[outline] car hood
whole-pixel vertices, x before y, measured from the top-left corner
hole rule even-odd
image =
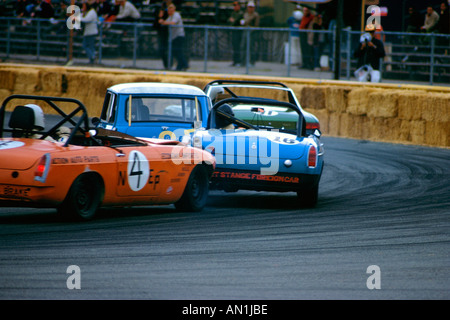
[[[28,139],[8,139],[4,138],[0,140],[0,169],[26,170],[33,166],[44,154],[62,150],[63,148],[61,144],[42,140]]]

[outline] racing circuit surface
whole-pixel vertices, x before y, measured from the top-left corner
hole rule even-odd
[[[9,299],[263,299],[286,300],[309,299],[450,299],[449,257],[450,227],[450,150],[325,137],[325,167],[320,186],[318,207],[311,209],[297,209],[295,193],[263,193],[242,191],[235,193],[211,192],[207,207],[202,213],[177,213],[173,206],[101,210],[100,216],[93,221],[81,223],[65,223],[56,219],[55,210],[0,208],[0,299]],[[71,273],[66,273],[68,266],[79,266],[80,289],[68,289],[67,281]],[[379,267],[380,289],[369,289],[366,282],[371,275],[367,268],[374,265]]]

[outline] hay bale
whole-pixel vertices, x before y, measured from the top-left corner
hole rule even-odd
[[[4,68],[6,69],[0,69],[0,89],[4,89],[6,90],[13,91],[14,89],[15,81],[16,77],[16,73],[14,69]]]
[[[398,100],[398,118],[404,120],[422,120],[422,114],[424,106],[427,100],[427,94],[423,93],[410,92],[406,92],[399,95]]]
[[[360,139],[366,139],[369,135],[369,131],[367,127],[368,118],[364,116],[358,115],[354,115],[346,113],[342,113],[340,119],[339,132],[339,136]]]
[[[426,144],[430,146],[443,147],[450,147],[450,122],[435,122],[425,121],[425,130],[424,139]]]
[[[325,106],[327,110],[334,112],[338,112],[345,113],[347,108],[348,100],[348,94],[352,89],[348,87],[338,87],[330,86],[325,88]]]
[[[450,122],[450,94],[434,93],[436,94],[428,94],[422,110],[422,119],[428,121],[441,122],[446,123]]]
[[[398,101],[399,91],[384,90],[383,91],[375,92],[370,93],[369,96],[367,112],[367,116],[371,117],[394,118],[397,117],[398,111]]]
[[[375,141],[396,142],[400,142],[399,138],[401,135],[401,127],[402,121],[396,118],[371,117],[369,117],[367,122],[368,130],[368,138]]]
[[[368,106],[369,100],[369,95],[374,92],[381,91],[373,88],[357,88],[350,91],[347,96],[347,107],[346,112],[355,115],[367,115]]]
[[[341,114],[336,112],[331,112],[329,113],[328,130],[328,135],[333,136],[339,136],[340,134],[340,128],[341,118]]]
[[[62,68],[56,68],[48,70],[39,70],[39,82],[36,91],[44,95],[56,96],[60,96],[63,91],[63,75],[65,74],[65,70]]]
[[[35,94],[36,87],[38,86],[39,80],[39,71],[35,69],[29,68],[20,69],[16,70],[16,74],[15,79],[13,92],[16,94],[28,94],[30,95]]]
[[[11,95],[11,91],[6,89],[0,89],[0,103],[3,103],[5,99]],[[12,111],[12,108],[11,107],[7,107],[6,111]]]
[[[300,98],[300,103],[303,108],[316,109],[323,109],[326,107],[325,102],[325,94],[326,86],[311,86],[309,85],[302,88]]]

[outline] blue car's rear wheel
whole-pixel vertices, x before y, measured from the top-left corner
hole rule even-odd
[[[191,173],[183,194],[179,201],[174,204],[176,208],[181,211],[188,211],[193,212],[202,210],[206,204],[207,198],[209,191],[209,181],[207,171],[204,166],[196,166]]]
[[[304,189],[297,191],[298,201],[299,199],[299,204],[303,207],[315,207],[318,201],[318,194],[319,186],[318,184],[308,189]]]

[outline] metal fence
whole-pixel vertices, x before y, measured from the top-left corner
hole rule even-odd
[[[232,44],[232,33],[238,31],[242,32],[241,58],[247,74],[252,74],[252,58],[258,61],[285,64],[287,68],[281,69],[279,76],[291,76],[292,70],[299,67],[298,55],[300,51],[298,37],[293,36],[289,28],[255,28],[202,25],[184,25],[186,36],[186,44],[185,53],[189,60],[203,62],[203,72],[209,72],[209,66],[219,61],[231,61],[233,53]],[[81,58],[85,57],[82,46],[82,30],[69,30],[65,20],[27,19],[0,17],[0,55],[3,60],[23,58],[29,60],[68,61],[73,57]],[[384,32],[383,37],[387,56],[382,60],[382,78],[426,81],[432,84],[437,82],[450,83],[450,36],[439,34]],[[117,23],[99,24],[99,34],[97,38],[98,63],[107,60],[130,61],[132,66],[136,67],[139,61],[145,59],[160,60],[157,32],[150,23]],[[352,53],[358,45],[361,33],[344,28],[341,33],[340,79],[351,80],[358,64]],[[335,30],[307,31],[299,30],[300,33],[312,33],[322,34],[324,40],[319,53],[326,62],[322,69],[335,70]]]

